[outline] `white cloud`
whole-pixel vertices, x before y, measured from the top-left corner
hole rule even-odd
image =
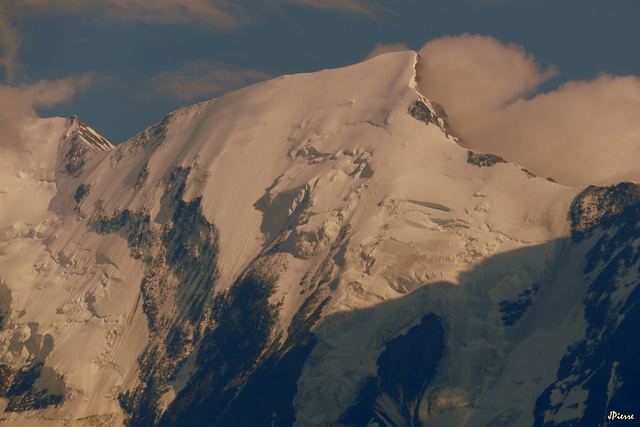
[[[499,109],[509,102],[518,99],[531,92],[554,73],[553,70],[542,72],[531,55],[527,55],[522,47],[515,45],[505,46],[495,38],[465,34],[457,37],[445,37],[429,42],[419,51],[424,78],[421,84],[421,89],[436,101],[447,101],[446,106],[449,114],[456,116],[465,116],[467,120],[471,119],[469,115],[482,111]]]
[[[625,180],[640,181],[640,169],[636,160],[640,154],[640,78],[632,76],[624,77],[603,75],[591,81],[570,82],[553,91],[527,98],[540,84],[554,74],[554,69],[543,71],[520,46],[505,45],[490,37],[464,35],[459,37],[447,37],[429,42],[421,49],[420,90],[426,96],[444,105],[452,124],[472,148],[484,152],[492,152],[520,164],[535,173],[570,185],[609,184]]]
[[[189,100],[199,97],[216,95],[243,87],[253,83],[271,78],[271,74],[255,70],[245,69],[229,64],[217,61],[198,60],[186,63],[183,67],[177,70],[163,72],[150,79],[154,91],[176,97],[183,100]]]
[[[43,80],[31,85],[16,86],[0,85],[0,151],[6,149],[21,150],[21,130],[26,120],[38,117],[35,109],[39,107],[44,108],[51,107],[70,99],[79,91],[86,89],[91,83],[91,77],[88,73],[77,78],[69,78],[51,81]]]

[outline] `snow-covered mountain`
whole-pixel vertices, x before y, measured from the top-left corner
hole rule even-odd
[[[415,52],[385,54],[352,67],[277,78],[178,111],[116,148],[77,118],[33,120],[24,130],[29,153],[9,153],[0,160],[0,408],[8,425],[105,425],[310,426],[345,425],[436,426],[605,425],[609,411],[632,415],[640,374],[636,365],[640,252],[640,185],[626,182],[612,187],[569,188],[538,176],[497,156],[470,151],[449,126],[444,109],[416,91]]]

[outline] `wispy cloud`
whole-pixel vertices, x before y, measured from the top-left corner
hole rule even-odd
[[[224,0],[156,0],[152,1],[144,0],[98,0],[101,4],[101,11],[104,15],[117,20],[130,20],[154,23],[177,24],[191,23],[203,26],[208,26],[213,30],[224,30],[237,27],[245,20],[247,13],[243,8],[236,6],[231,2]]]
[[[157,0],[151,1],[145,0],[21,0],[9,3],[4,9],[10,16],[22,18],[33,15],[92,15],[94,19],[103,19],[138,21],[165,24],[182,24],[186,23],[201,25],[210,30],[224,30],[253,22],[257,16],[256,10],[263,11],[288,5],[300,5],[333,12],[346,13],[373,17],[384,10],[376,0]]]
[[[521,46],[503,44],[491,37],[465,35],[457,37],[446,37],[429,42],[421,49],[420,90],[428,97],[444,105],[452,124],[474,149],[501,155],[509,160],[517,162],[541,176],[552,177],[562,183],[574,185],[609,184],[624,180],[640,180],[640,169],[637,162],[640,152],[640,77],[603,75],[591,81],[568,82],[556,90],[531,96],[539,85],[555,74],[553,67],[543,71]]]
[[[374,18],[378,18],[386,11],[377,0],[152,0],[18,0],[0,1],[0,67],[5,69],[5,82],[16,83],[16,72],[20,67],[18,53],[21,42],[20,35],[21,22],[32,17],[80,16],[92,22],[104,25],[115,22],[143,22],[160,25],[194,25],[206,31],[228,31],[256,22],[265,13],[273,12],[289,6],[304,6],[332,12]]]
[[[188,62],[179,69],[160,73],[150,79],[154,92],[164,94],[184,100],[190,100],[200,97],[217,95],[268,79],[274,76],[261,71],[241,68],[227,63],[216,61],[199,60]]]
[[[365,59],[366,60],[373,58],[382,54],[401,51],[405,51],[410,50],[404,43],[396,43],[388,44],[378,43],[367,56]]]
[[[214,26],[212,29],[220,28],[224,29],[236,27],[239,23],[237,18],[232,16],[242,10],[232,2],[225,0],[157,0],[151,1],[141,0],[21,0],[6,8],[11,15],[20,19],[36,15],[58,16],[63,15],[90,15],[92,19],[109,20],[125,20],[158,23],[189,23],[206,24]]]
[[[279,2],[307,6],[332,12],[347,13],[345,14],[359,15],[371,18],[379,18],[383,12],[388,11],[380,3],[368,0],[279,0]]]
[[[0,59],[0,67],[4,68],[5,74],[5,80],[9,83],[13,83],[15,80],[15,75],[18,64],[17,56],[20,44],[20,40],[17,28],[11,24],[7,7],[0,3],[0,50],[1,54]]]
[[[516,1],[512,0],[446,0],[445,3],[454,4],[467,5],[482,6],[487,7],[502,3],[507,3],[511,2],[512,3]],[[534,0],[526,0],[523,2],[530,1],[536,1]],[[523,3],[522,0],[519,1]],[[437,1],[433,0],[431,1]]]

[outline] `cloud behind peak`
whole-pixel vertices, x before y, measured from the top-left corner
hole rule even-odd
[[[625,180],[640,181],[640,170],[636,160],[640,154],[640,77],[602,75],[593,80],[568,82],[555,90],[530,97],[541,84],[557,72],[553,67],[543,71],[533,58],[521,46],[501,44],[496,38],[466,34],[458,37],[445,37],[428,42],[421,50],[420,89],[424,95],[444,105],[452,124],[472,148],[479,151],[495,153],[524,166],[540,176],[552,177],[559,182],[569,185],[610,184]]]

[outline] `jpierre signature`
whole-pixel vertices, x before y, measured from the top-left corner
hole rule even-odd
[[[615,411],[610,411],[607,417],[610,420],[616,420],[614,419],[623,420],[633,420],[635,415],[631,414],[622,414]]]

